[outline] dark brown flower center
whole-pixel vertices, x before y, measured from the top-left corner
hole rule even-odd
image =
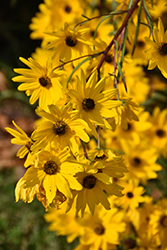
[[[55,134],[60,136],[65,134],[67,132],[68,126],[64,121],[58,121],[54,124],[53,129],[55,133]]]
[[[136,247],[136,240],[131,238],[128,238],[124,240],[124,245],[125,245],[127,249],[132,249]]]
[[[72,8],[68,5],[66,5],[64,9],[66,13],[70,13],[72,10]]]
[[[139,167],[141,163],[141,159],[138,157],[134,157],[133,160],[133,166],[138,167]]]
[[[104,154],[100,156],[97,156],[96,154],[95,160],[97,161],[101,160],[105,160],[107,158],[105,154]]]
[[[71,36],[67,36],[65,40],[67,46],[74,47],[75,47],[75,46],[77,43],[77,41],[75,37]]]
[[[161,138],[166,136],[166,132],[164,130],[160,129],[159,128],[156,132],[156,135]]]
[[[83,184],[82,184],[84,188],[90,189],[94,188],[94,187],[96,184],[96,178],[92,175],[88,175],[90,176],[86,176],[83,181]]]
[[[110,55],[107,54],[105,58],[105,62],[110,63],[113,61],[113,57],[114,56]]]
[[[82,102],[82,106],[85,111],[90,111],[94,109],[95,105],[95,103],[93,99],[89,98],[85,98]]]
[[[102,169],[98,169],[98,172],[96,173],[103,173]]]
[[[94,37],[95,31],[96,30],[91,30],[90,33],[91,37]],[[96,38],[99,36],[97,31],[96,34]]]
[[[159,54],[163,56],[167,55],[167,43],[162,43],[160,47],[159,45]]]
[[[160,221],[160,223],[163,227],[167,227],[167,215],[165,216],[163,216]]]
[[[128,127],[127,125],[127,129],[129,132],[132,128],[132,125],[129,123],[127,123]]]
[[[30,149],[33,143],[31,141],[27,141],[25,147],[29,150],[27,151],[32,152]]]
[[[53,161],[49,160],[51,161],[47,161],[44,165],[44,172],[47,174],[52,175],[56,173],[58,169],[58,165]]]
[[[138,42],[137,40],[137,46],[141,48],[143,48],[145,45],[144,41],[139,40]]]
[[[94,229],[94,232],[98,235],[103,235],[105,231],[105,229],[103,225],[102,224],[98,224]]]
[[[133,193],[131,192],[127,192],[127,194],[126,194],[128,198],[132,198],[133,197]]]
[[[39,82],[41,85],[42,86],[48,89],[52,86],[51,79],[49,77],[45,76],[44,76],[40,78],[39,77]]]

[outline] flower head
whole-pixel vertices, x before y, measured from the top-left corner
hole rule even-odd
[[[123,188],[112,181],[109,175],[100,172],[97,167],[97,163],[96,163],[89,165],[87,164],[83,167],[86,169],[82,172],[77,172],[76,177],[78,181],[82,186],[82,190],[78,191],[76,191],[74,195],[77,196],[76,201],[76,214],[78,214],[81,210],[81,217],[82,215],[83,217],[87,204],[92,214],[94,214],[95,206],[99,204],[100,202],[104,207],[105,209],[109,210],[110,208],[110,204],[107,198],[107,197],[106,193],[111,195],[115,195],[121,197],[122,195],[121,191]]]
[[[155,148],[151,147],[150,146],[147,141],[143,140],[144,141],[139,140],[139,141],[135,143],[132,140],[128,142],[122,139],[121,143],[123,150],[126,155],[125,154],[125,158],[128,168],[129,166],[129,171],[128,176],[136,180],[140,180],[143,184],[146,184],[148,179],[153,179],[157,178],[157,174],[156,171],[159,171],[163,168],[157,163],[156,162],[158,158],[158,154]]]
[[[124,196],[119,199],[116,200],[116,202],[117,204],[122,206],[124,209],[128,209],[128,208],[133,210],[139,206],[139,203],[144,202],[144,197],[141,195],[145,192],[143,187],[142,186],[138,186],[138,182],[135,182],[131,179],[125,186],[125,188],[123,192],[124,194]]]
[[[46,47],[48,49],[53,48],[54,50],[54,55],[52,56],[58,56],[60,60],[67,61],[79,57],[84,51],[86,47],[88,49],[91,44],[90,42],[89,42],[84,38],[85,36],[89,31],[89,29],[87,28],[76,27],[75,30],[70,29],[68,23],[65,23],[64,26],[64,30],[56,32],[51,33],[47,33],[51,36],[53,36],[51,41]],[[55,39],[53,39],[54,36]]]
[[[89,130],[87,123],[83,120],[79,118],[77,114],[75,114],[71,113],[71,105],[67,105],[60,109],[55,105],[49,105],[48,107],[50,112],[47,112],[39,108],[37,108],[36,113],[40,116],[46,119],[39,125],[34,133],[33,139],[37,141],[33,144],[33,149],[40,149],[41,147],[45,147],[48,143],[48,141],[50,145],[53,141],[55,145],[55,146],[62,149],[67,146],[69,146],[74,154],[79,151],[78,150],[77,138],[79,138],[85,142],[89,142],[89,137],[85,131],[85,129]]]
[[[48,104],[54,103],[60,99],[62,96],[63,98],[62,91],[62,87],[58,79],[58,78],[66,73],[62,70],[59,70],[52,72],[52,66],[50,61],[48,59],[46,67],[42,66],[37,62],[34,59],[30,58],[27,60],[21,57],[20,56],[20,60],[27,65],[30,69],[14,69],[15,72],[20,74],[22,75],[16,76],[15,77],[11,79],[16,82],[23,82],[20,86],[19,84],[18,90],[22,91],[26,91],[26,93],[29,97],[31,94],[30,100],[30,104],[34,104],[39,98],[39,106],[44,109],[46,109]]]
[[[118,210],[118,209],[114,207],[109,211],[106,210],[101,206],[99,204],[93,216],[90,214],[85,217],[87,218],[84,217],[82,224],[84,228],[84,232],[80,239],[81,244],[86,245],[91,245],[91,249],[100,249],[107,250],[108,248],[108,244],[118,244],[119,242],[119,234],[125,230],[125,224],[123,221],[124,213],[119,211]]]
[[[23,183],[23,188],[33,188],[36,184],[40,184],[44,189],[46,193],[46,197],[50,205],[52,202],[56,195],[57,190],[64,194],[67,199],[72,198],[72,194],[70,188],[80,190],[82,187],[78,182],[73,176],[76,172],[82,170],[80,165],[73,162],[71,163],[66,160],[70,156],[68,147],[63,150],[56,153],[53,149],[52,152],[47,151],[43,151],[39,153],[37,158],[33,165],[29,168],[22,179]]]
[[[16,156],[20,158],[24,158],[27,154],[27,158],[24,164],[25,167],[28,167],[30,162],[31,162],[32,158],[32,152],[31,148],[34,142],[33,142],[32,138],[29,138],[25,132],[13,121],[12,121],[14,125],[18,131],[15,130],[11,128],[5,128],[9,133],[15,137],[16,138],[11,139],[11,143],[19,145],[23,145],[22,146],[18,151]]]
[[[163,75],[167,78],[167,31],[164,31],[163,23],[162,22],[160,18],[159,17],[158,26],[159,27],[154,28],[154,37],[155,41],[150,40],[152,39],[146,38],[145,37],[146,42],[151,46],[148,51],[151,53],[151,60],[150,58],[148,69],[154,69],[156,66],[157,65]]]
[[[88,81],[86,83],[86,77],[83,71],[81,71],[81,76],[78,80],[77,90],[70,90],[68,93],[71,98],[71,100],[82,119],[84,119],[92,130],[95,135],[96,133],[95,128],[95,124],[103,127],[108,129],[112,129],[111,127],[105,118],[112,117],[113,113],[110,109],[118,106],[122,103],[121,102],[116,100],[111,100],[109,99],[117,94],[117,89],[113,89],[109,91],[103,91],[105,80],[104,78],[97,82],[97,74],[96,72],[92,74]]]

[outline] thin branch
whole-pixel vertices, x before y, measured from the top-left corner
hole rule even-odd
[[[98,132],[98,149],[100,149],[100,126],[99,125],[97,126]]]
[[[74,30],[77,26],[81,25],[80,26],[85,23],[87,22],[95,19],[98,18],[105,16],[116,15],[124,14],[125,13],[129,11],[127,10],[123,10],[121,11],[114,14],[114,13],[109,14],[111,13],[105,14],[104,14],[90,18],[86,17],[86,16],[84,17],[88,19],[83,21],[82,21],[78,23],[74,26]]]
[[[81,144],[84,152],[84,154],[87,160],[88,159],[89,161],[89,158],[84,144],[82,140],[80,139]]]
[[[62,64],[57,66],[54,68],[53,68],[52,72],[58,68],[60,68],[67,64],[77,60],[81,59],[85,57],[92,57],[92,58],[100,55],[104,53],[104,51],[103,51],[96,53],[92,54],[84,55],[77,58],[75,58],[63,63]]]
[[[100,69],[104,61],[107,54],[111,48],[114,43],[115,39],[116,41],[117,39],[123,30],[127,25],[129,19],[133,13],[136,8],[138,3],[141,0],[136,0],[129,10],[128,9],[128,13],[125,19],[124,20],[123,24],[121,26],[118,30],[114,37],[110,43],[105,50],[99,64],[98,65],[96,69],[97,69],[97,71]]]

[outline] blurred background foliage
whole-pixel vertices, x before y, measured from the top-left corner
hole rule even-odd
[[[29,105],[27,96],[23,93],[17,91],[17,84],[10,79],[15,75],[12,68],[23,67],[23,65],[19,60],[20,56],[27,58],[31,56],[37,46],[40,46],[41,40],[31,40],[29,36],[30,34],[29,26],[31,19],[38,10],[38,6],[41,2],[41,0],[35,0],[31,1],[27,0],[2,0],[0,6],[0,193],[1,197],[0,208],[0,250],[52,250],[58,249],[67,250],[72,248],[72,246],[66,243],[65,237],[57,237],[54,232],[48,232],[48,226],[43,217],[45,211],[41,204],[35,199],[30,206],[21,201],[15,203],[14,191],[16,183],[23,174],[24,172],[23,161],[15,157],[15,155],[18,149],[10,143],[11,136],[4,130],[4,127],[11,126],[11,121],[15,118],[16,123],[24,129],[26,133],[31,134],[33,123],[36,117],[33,111],[35,106],[31,106]]]

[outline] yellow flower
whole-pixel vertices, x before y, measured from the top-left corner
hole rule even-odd
[[[155,210],[150,216],[150,224],[152,228],[152,232],[154,236],[155,235],[157,243],[160,243],[156,245],[161,245],[164,250],[167,245],[167,210],[167,198],[163,198],[165,199],[160,200],[156,206]]]
[[[92,214],[94,214],[95,206],[99,204],[100,202],[108,211],[110,208],[110,204],[107,198],[106,192],[111,195],[115,195],[121,197],[122,195],[121,191],[123,188],[115,183],[111,180],[110,176],[104,173],[101,173],[101,171],[98,171],[97,164],[98,163],[95,163],[91,165],[87,164],[83,167],[86,169],[82,172],[77,172],[76,177],[78,181],[82,186],[82,190],[74,192],[74,196],[76,196],[76,212],[77,216],[80,211],[81,211],[81,217],[83,217],[86,206],[88,205],[89,209]]]
[[[155,244],[156,246],[155,239],[153,236],[152,229],[152,225],[151,227],[150,221],[151,217],[155,210],[155,205],[153,205],[153,200],[152,198],[148,196],[148,198],[146,195],[145,199],[145,203],[140,206],[138,210],[140,214],[140,219],[139,228],[137,229],[137,233],[140,239],[140,246],[147,247],[151,247],[155,249]]]
[[[67,0],[51,0],[53,1],[48,0],[44,0],[44,3],[39,4],[39,8],[40,12],[36,13],[35,17],[32,18],[31,23],[29,27],[32,31],[31,35],[29,36],[33,39],[41,39],[45,37],[46,36],[43,32],[56,30],[60,28],[64,22],[74,23],[74,20],[79,19],[80,17],[83,13],[83,8],[85,4],[83,1],[74,0],[71,2]]]
[[[15,137],[16,138],[11,139],[11,143],[19,145],[23,145],[22,146],[18,151],[16,156],[20,158],[24,158],[27,154],[27,158],[24,164],[25,167],[28,167],[31,161],[33,156],[32,156],[31,152],[32,152],[31,148],[33,144],[33,142],[32,138],[29,138],[25,132],[13,121],[12,121],[14,125],[18,131],[15,130],[11,128],[5,128],[9,133]]]
[[[56,234],[59,235],[66,235],[67,237],[67,242],[70,243],[77,237],[78,237],[83,234],[83,231],[84,229],[82,225],[82,222],[84,218],[81,219],[81,218],[75,216],[75,209],[74,204],[68,213],[66,213],[66,207],[67,205],[65,201],[61,206],[61,209],[51,208],[44,216],[46,221],[51,223],[49,227],[49,230],[52,231],[56,231]]]
[[[136,181],[135,183],[131,178],[127,184],[124,184],[124,188],[125,187],[123,192],[124,196],[116,200],[116,204],[119,206],[122,206],[125,210],[129,209],[133,210],[139,206],[139,202],[140,203],[144,202],[144,198],[145,197],[141,196],[145,191],[143,187],[142,186],[138,186],[138,182]]]
[[[144,184],[146,184],[148,179],[153,179],[157,178],[157,174],[156,171],[159,171],[163,168],[158,164],[156,162],[158,158],[158,154],[155,148],[151,147],[150,148],[150,143],[149,143],[145,140],[134,143],[134,141],[128,141],[122,140],[121,143],[123,150],[125,154],[125,161],[129,170],[129,174],[128,172],[127,178],[129,178],[129,176],[134,179],[139,180]]]
[[[138,111],[139,106],[131,100],[133,99],[131,98],[125,97],[121,97],[118,99],[122,102],[118,102],[121,104],[117,107],[112,109],[113,114],[113,118],[110,120],[110,124],[114,123],[113,124],[112,127],[116,128],[116,125],[120,125],[125,129],[129,128],[128,127],[128,121],[131,120],[139,121],[139,119],[137,115],[136,116],[136,111]]]
[[[143,67],[140,66],[136,63],[139,61],[135,60],[131,61],[129,60],[125,60],[124,58],[123,68],[123,72],[127,86],[128,92],[125,91],[125,88],[123,82],[119,82],[119,85],[118,85],[120,96],[122,96],[128,98],[133,98],[133,101],[138,104],[139,104],[143,103],[146,99],[148,95],[150,90],[149,81],[144,72]]]
[[[167,109],[165,109],[161,111],[159,107],[155,107],[155,108],[153,111],[152,116],[150,116],[149,121],[151,122],[152,126],[149,131],[148,130],[146,134],[150,139],[150,143],[155,147],[159,154],[165,157],[167,156]]]
[[[72,198],[72,194],[70,189],[80,190],[82,187],[78,182],[73,176],[76,172],[82,170],[81,166],[76,162],[69,162],[65,160],[70,156],[68,147],[59,152],[52,151],[52,152],[47,151],[43,151],[38,154],[38,157],[34,164],[27,171],[23,177],[23,188],[31,188],[38,184],[42,185],[46,193],[46,197],[50,205],[56,195],[56,191],[59,190],[63,194],[64,194],[67,199]]]
[[[32,187],[27,188],[23,188],[24,182],[23,176],[17,183],[16,185],[15,192],[15,196],[16,202],[18,202],[20,198],[21,199],[26,203],[26,202],[31,203],[34,199],[36,195],[39,191],[39,185],[37,184]]]
[[[91,249],[94,250],[99,249],[106,250],[111,248],[108,248],[108,244],[119,244],[119,236],[125,229],[125,224],[123,221],[124,213],[117,210],[119,209],[112,207],[110,211],[106,211],[103,207],[98,205],[98,207],[97,207],[94,215],[89,214],[86,218],[84,216],[84,219],[82,223],[84,228],[84,232],[80,239],[81,244],[86,245],[91,245]]]
[[[115,178],[119,178],[123,177],[125,172],[129,172],[128,171],[123,161],[123,160],[122,156],[117,156],[110,150],[104,150],[100,149],[102,150],[93,150],[88,152],[89,159],[93,160],[97,163],[96,167],[97,167],[99,173],[104,173],[111,177]]]
[[[91,129],[93,134],[96,135],[95,124],[104,127],[108,129],[112,129],[111,127],[105,118],[111,117],[113,116],[113,112],[109,109],[119,106],[122,102],[115,100],[111,100],[109,99],[117,94],[117,89],[113,89],[109,91],[103,91],[105,80],[104,78],[97,82],[97,74],[96,72],[92,74],[88,81],[86,83],[86,77],[83,71],[81,71],[81,76],[78,80],[77,90],[70,90],[68,93],[71,98],[71,101],[78,112],[82,119],[86,121]]]
[[[51,8],[50,10],[46,4],[47,3],[42,3],[38,5],[40,12],[37,12],[35,16],[31,20],[31,24],[29,26],[30,30],[32,30],[31,34],[30,35],[31,39],[43,39],[44,35],[44,32],[48,26],[52,29],[55,27],[55,23],[54,25],[53,22],[50,22],[50,16],[52,15]]]
[[[36,112],[37,114],[45,119],[37,128],[34,133],[33,138],[36,141],[33,146],[33,150],[38,149],[54,142],[55,146],[60,148],[62,149],[68,145],[71,149],[74,155],[78,150],[77,138],[79,138],[85,142],[89,142],[89,137],[85,131],[84,132],[85,129],[89,130],[87,123],[83,120],[79,118],[77,114],[70,113],[71,111],[71,105],[66,105],[60,110],[57,106],[53,105],[49,105],[48,107],[50,112],[49,113],[39,108],[37,108]]]
[[[114,60],[117,60],[115,59],[114,58],[114,51],[113,47],[112,47],[107,54],[101,68],[101,73],[103,78],[104,77],[108,76],[108,74],[114,74]],[[94,41],[95,49],[94,51],[93,49],[93,53],[98,53],[105,50],[108,45],[107,44],[107,43],[100,39]],[[99,63],[100,63],[101,57],[102,59],[103,54],[101,55],[96,57],[96,58],[91,59],[89,65],[87,69],[91,72],[95,72],[94,71]],[[111,40],[111,37],[110,38]]]
[[[150,70],[155,68],[156,66],[157,65],[163,75],[163,76],[167,78],[167,30],[165,33],[164,30],[163,24],[162,22],[160,18],[159,17],[158,26],[159,27],[154,28],[154,32],[153,30],[155,42],[148,38],[145,38],[146,42],[152,47],[148,50],[151,54],[151,60],[150,58],[148,69]]]
[[[49,34],[51,36],[51,40],[49,44],[45,47],[48,49],[52,48],[54,49],[54,53],[53,57],[57,55],[59,59],[63,61],[68,61],[71,59],[77,58],[85,52],[85,49],[89,49],[89,45],[93,45],[85,39],[85,35],[89,32],[89,29],[87,28],[76,27],[75,30],[70,29],[68,23],[65,23],[64,26],[64,30],[56,32],[50,33],[46,33]],[[52,38],[55,37],[55,39]]]
[[[57,70],[53,72],[52,71],[52,67],[51,62],[48,58],[48,60],[45,67],[40,65],[39,63],[34,60],[35,59],[30,58],[27,60],[21,57],[20,56],[20,60],[27,65],[30,69],[24,69],[18,68],[20,69],[14,69],[15,72],[20,74],[22,75],[16,76],[15,77],[11,79],[16,82],[23,82],[18,88],[19,91],[26,91],[26,93],[29,97],[31,94],[30,100],[30,104],[34,104],[39,98],[39,106],[44,109],[46,109],[48,104],[52,104],[54,101],[54,103],[59,100],[62,96],[62,87],[58,79],[58,77],[59,77],[65,74],[63,70]]]
[[[137,122],[133,120],[127,122],[127,129],[122,128],[122,126],[117,126],[116,130],[111,135],[111,136],[108,134],[105,135],[105,130],[103,133],[103,137],[104,135],[108,146],[111,147],[112,144],[113,146],[114,140],[115,140],[120,144],[120,147],[119,147],[122,151],[121,144],[121,140],[123,139],[127,141],[131,140],[135,143],[134,144],[138,143],[143,137],[143,141],[144,140],[147,133],[152,126],[151,122],[148,121],[148,120],[150,116],[149,112],[147,112],[142,109],[141,108],[138,114],[139,121]],[[114,139],[112,141],[112,136]]]

